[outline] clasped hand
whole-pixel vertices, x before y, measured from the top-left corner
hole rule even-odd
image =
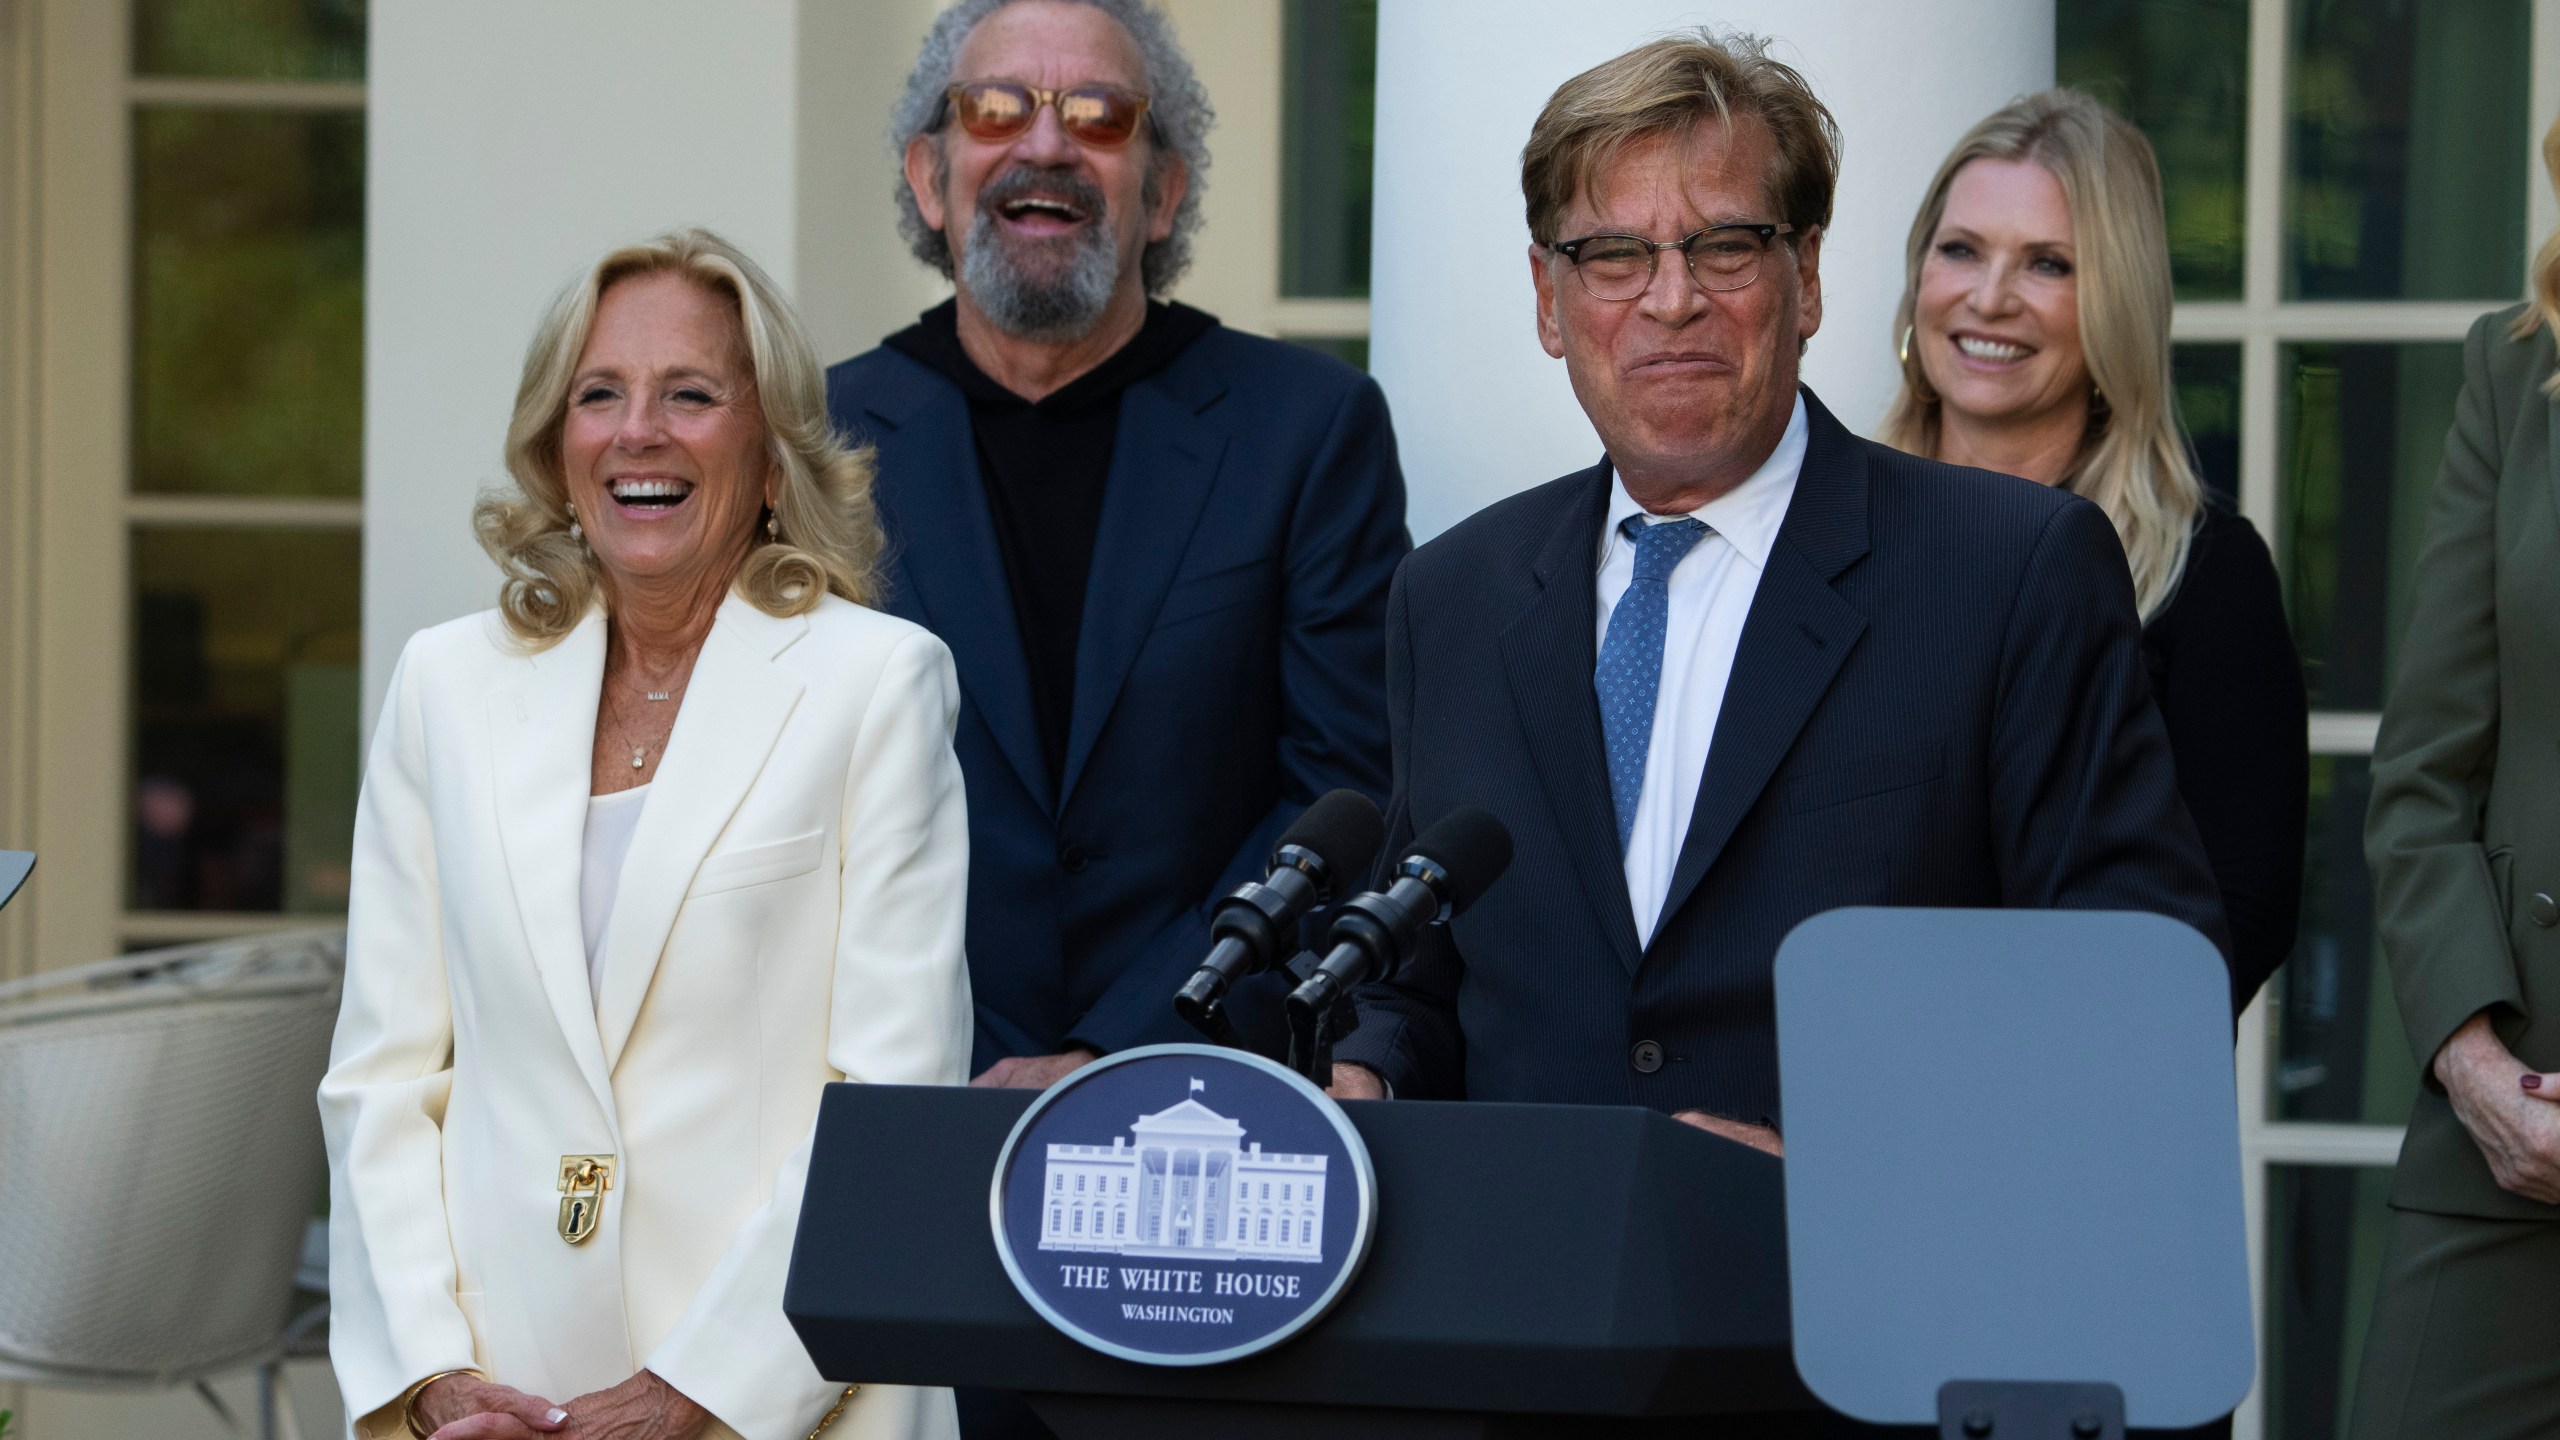
[[[650,1371],[644,1370],[615,1386],[578,1397],[563,1405],[463,1373],[438,1379],[417,1397],[416,1411],[421,1418],[436,1425],[433,1440],[690,1440],[706,1427],[710,1414]]]
[[[2537,1074],[2518,1061],[2494,1032],[2485,1011],[2466,1021],[2438,1051],[2432,1067],[2458,1118],[2484,1154],[2499,1185],[2510,1192],[2547,1204],[2560,1204],[2560,1103],[2560,1075]]]

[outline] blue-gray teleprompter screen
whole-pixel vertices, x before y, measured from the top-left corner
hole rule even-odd
[[[2129,1425],[2182,1428],[2218,1418],[2244,1398],[2254,1370],[2227,972],[2216,949],[2192,928],[2157,915],[2101,912],[1843,909],[1812,918],[1786,938],[1776,962],[1791,1283],[1798,1371],[1828,1405],[1871,1423],[1935,1423],[1937,1387],[1946,1380],[2111,1381],[2124,1390]]]

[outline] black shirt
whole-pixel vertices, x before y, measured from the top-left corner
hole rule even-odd
[[[2178,588],[2143,630],[2143,653],[2174,758],[2178,789],[2200,836],[2223,901],[2232,944],[2235,1014],[2294,948],[2302,896],[2308,776],[2306,700],[2301,664],[2287,625],[2278,575],[2266,546],[2246,519],[2209,505],[2196,530]]]
[[[1053,783],[1061,779],[1072,709],[1082,612],[1115,444],[1121,397],[1130,385],[1158,371],[1217,323],[1213,315],[1176,303],[1150,303],[1140,332],[1095,368],[1034,403],[989,378],[964,352],[957,333],[956,301],[945,301],[883,343],[949,378],[967,397],[980,472],[1024,650],[1041,743]]]

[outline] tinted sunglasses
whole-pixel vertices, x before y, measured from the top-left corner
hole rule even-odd
[[[1011,81],[991,80],[952,85],[945,95],[962,129],[976,139],[999,141],[1018,137],[1032,126],[1041,107],[1054,105],[1062,129],[1078,143],[1107,150],[1124,145],[1134,137],[1150,106],[1150,97],[1100,84],[1084,84],[1061,90],[1045,90]]]

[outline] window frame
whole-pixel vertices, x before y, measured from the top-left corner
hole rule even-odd
[[[2294,342],[2460,342],[2483,311],[2503,303],[2383,300],[2285,300],[2283,293],[2288,63],[2294,0],[2250,0],[2244,191],[2243,290],[2239,300],[2179,301],[2172,310],[2174,342],[2237,344],[2241,349],[2240,426],[2240,502],[2243,515],[2276,547],[2282,510],[2281,349]],[[2276,1166],[2392,1167],[2397,1161],[2405,1126],[2274,1119],[2269,1102],[2278,1058],[2269,986],[2242,1015],[2235,1058],[2251,1278],[2262,1383],[2268,1356],[2267,1285],[2269,1194]],[[2526,270],[2538,241],[2560,226],[2560,203],[2540,167],[2539,140],[2560,109],[2560,0],[2531,0],[2527,160]],[[2309,717],[2309,746],[2314,755],[2361,757],[2372,754],[2380,713],[2316,709]],[[2263,1383],[2254,1386],[2234,1418],[2234,1440],[2260,1440],[2264,1427]]]
[[[361,533],[362,498],[135,494],[132,476],[135,114],[144,107],[362,112],[368,97],[363,83],[179,78],[136,74],[130,1],[26,0],[0,25],[0,65],[15,82],[0,109],[0,181],[15,204],[0,245],[0,411],[10,424],[0,461],[0,598],[9,602],[0,625],[0,836],[39,851],[41,881],[0,916],[0,977],[104,957],[123,949],[270,932],[326,920],[310,913],[143,911],[129,906],[132,840],[131,547],[136,529],[292,528]]]
[[[368,90],[363,82],[181,78],[134,74],[129,34],[114,52],[123,61],[123,134],[111,182],[123,200],[122,222],[112,250],[125,273],[125,385],[131,384],[132,251],[137,239],[132,218],[133,115],[146,108],[274,112],[364,113]],[[142,527],[190,530],[234,528],[321,530],[362,535],[363,498],[141,493],[134,488],[130,433],[118,436],[125,453],[115,494],[121,513],[115,541],[128,552],[134,532]],[[129,693],[118,704],[115,794],[119,796],[113,879],[119,941],[129,948],[262,933],[326,922],[325,916],[287,911],[165,911],[134,908],[130,902],[133,710]],[[117,594],[118,627],[113,651],[120,688],[129,685],[132,642],[130,575],[123,573]],[[129,0],[111,7],[129,17]],[[131,424],[129,394],[123,423]]]

